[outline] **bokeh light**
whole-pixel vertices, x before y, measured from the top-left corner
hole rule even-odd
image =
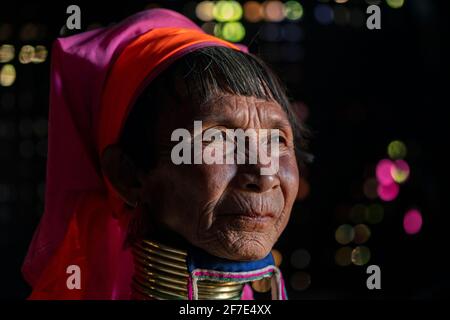
[[[342,266],[347,266],[351,264],[352,262],[352,251],[353,251],[351,247],[346,246],[346,247],[339,248],[336,252],[335,257],[335,261],[337,265]]]
[[[297,249],[292,253],[291,258],[291,265],[298,269],[303,269],[307,267],[310,263],[311,259],[310,253],[305,249]]]
[[[401,8],[404,4],[404,0],[386,0],[387,5],[392,8],[396,9]]]
[[[384,209],[382,205],[378,204],[372,204],[368,206],[368,211],[366,221],[371,224],[375,224],[379,223],[383,220],[384,216]]]
[[[309,273],[302,271],[298,271],[293,274],[291,278],[290,284],[293,289],[298,291],[302,291],[306,289],[310,286],[311,282],[311,277]]]
[[[323,4],[318,4],[314,9],[314,15],[316,19],[320,24],[327,25],[332,23],[334,17],[334,13],[332,9],[329,5]]]
[[[393,165],[391,169],[391,175],[394,181],[398,183],[404,183],[408,178],[410,173],[410,169],[408,164],[406,161],[402,160],[396,160]]]
[[[264,17],[264,11],[263,7],[259,2],[255,1],[249,1],[244,4],[244,15],[245,19],[249,22],[255,23],[261,21]]]
[[[359,246],[355,248],[354,248],[351,254],[351,261],[356,265],[360,266],[364,265],[368,263],[371,257],[371,253],[369,248],[365,246]]]
[[[214,18],[213,12],[214,8],[214,2],[212,1],[203,1],[199,3],[198,3],[196,7],[195,11],[197,18],[205,22],[213,20]]]
[[[280,1],[271,0],[269,1],[265,1],[263,4],[265,20],[272,22],[279,22],[283,20],[284,20],[285,16],[284,4]]]
[[[421,230],[423,222],[422,216],[419,210],[415,209],[411,209],[404,215],[403,222],[403,227],[406,233],[411,235],[416,234]]]
[[[304,13],[304,10],[302,5],[297,1],[286,1],[284,5],[285,15],[288,20],[292,20],[295,21],[301,19]]]
[[[222,25],[221,32],[221,37],[226,40],[233,42],[238,42],[242,40],[245,36],[245,29],[241,22],[227,22]]]
[[[404,142],[403,142],[399,140],[395,140],[395,141],[390,142],[387,148],[387,152],[390,158],[394,160],[400,159],[404,159],[406,157],[407,153],[407,148]]]
[[[354,238],[355,234],[354,230],[352,226],[348,224],[343,224],[338,227],[335,232],[335,238],[337,242],[343,245],[350,243]]]
[[[14,59],[15,51],[14,45],[4,44],[0,46],[0,63],[5,63],[9,62]]]
[[[16,76],[16,72],[15,67],[11,64],[5,64],[0,70],[0,85],[6,87],[11,86],[15,82]]]
[[[354,227],[354,239],[353,241],[357,244],[362,244],[368,241],[371,235],[371,231],[369,227],[367,225],[363,224],[359,224]]]
[[[242,15],[243,15],[243,11],[242,7],[240,3],[236,1],[218,1],[214,6],[213,11],[213,15],[216,20],[220,22],[237,21],[237,20],[241,19]]]
[[[377,189],[378,197],[384,201],[391,201],[398,197],[399,191],[399,187],[395,182],[389,185],[382,185],[380,184]]]
[[[376,176],[379,183],[379,184],[384,185],[391,185],[394,181],[391,174],[394,164],[391,160],[387,159],[383,159],[378,162],[378,163],[376,167]]]
[[[37,46],[36,46],[34,54],[31,60],[34,63],[41,63],[45,61],[47,57],[48,53],[47,49],[45,46],[39,45]]]
[[[35,53],[35,49],[33,46],[29,45],[24,45],[21,49],[19,53],[19,59],[20,63],[25,64],[27,64],[31,62],[34,57]]]

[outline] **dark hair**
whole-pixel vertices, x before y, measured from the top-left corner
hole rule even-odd
[[[148,169],[157,163],[157,152],[154,139],[156,131],[158,115],[164,106],[165,95],[169,95],[177,101],[184,101],[188,99],[191,104],[202,105],[208,100],[224,93],[245,96],[253,96],[259,98],[278,102],[287,114],[294,133],[297,159],[305,161],[306,130],[296,114],[286,95],[286,90],[276,76],[263,61],[254,55],[245,53],[225,47],[216,46],[199,49],[186,55],[178,60],[153,80],[136,101],[130,113],[121,136],[120,144],[124,151],[131,159],[139,169]],[[149,127],[149,123],[156,124]]]

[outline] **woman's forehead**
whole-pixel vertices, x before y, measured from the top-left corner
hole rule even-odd
[[[245,121],[252,117],[257,117],[261,120],[275,122],[284,122],[288,123],[288,119],[286,113],[278,102],[271,100],[267,100],[251,96],[232,95],[228,94],[210,100],[199,108],[196,113],[196,116],[205,120],[211,120],[232,119],[236,121]]]

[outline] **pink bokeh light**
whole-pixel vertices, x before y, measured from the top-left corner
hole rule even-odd
[[[378,181],[380,185],[388,186],[395,182],[394,181],[391,173],[393,168],[394,168],[394,164],[391,160],[387,159],[383,159],[378,162],[378,163],[376,167],[376,176]]]
[[[411,235],[414,234],[418,233],[421,229],[423,223],[422,216],[419,210],[415,209],[410,209],[405,215],[403,221],[403,227],[406,233]]]
[[[392,184],[387,185],[379,184],[377,188],[377,192],[380,199],[384,201],[391,201],[395,199],[398,196],[399,192],[399,186],[394,182],[390,183]]]

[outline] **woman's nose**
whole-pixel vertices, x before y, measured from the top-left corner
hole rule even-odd
[[[253,192],[262,193],[266,192],[272,189],[276,189],[280,184],[279,178],[275,175],[262,175],[258,173],[240,173],[237,179],[238,187],[242,190]]]

